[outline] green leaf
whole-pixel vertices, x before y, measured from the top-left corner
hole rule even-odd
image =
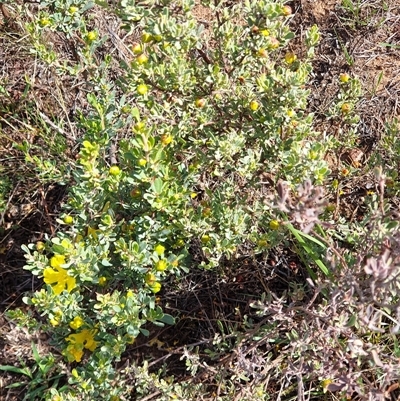
[[[288,32],[284,37],[285,40],[289,40],[294,38],[295,36],[296,35],[292,32]]]
[[[57,244],[53,244],[52,247],[53,252],[59,254],[64,254],[65,249],[64,248],[63,246]]]
[[[138,123],[140,120],[140,113],[137,107],[135,107],[131,109],[131,114],[136,120]]]
[[[160,178],[156,178],[153,183],[153,187],[155,191],[157,194],[161,194],[162,192],[163,186],[163,182]]]
[[[356,325],[357,319],[357,315],[353,314],[349,319],[347,323],[346,324],[347,327],[352,327]]]
[[[161,317],[163,318],[157,319],[160,321],[164,323],[169,325],[173,325],[175,324],[175,320],[174,317],[168,314],[165,314]]]
[[[20,387],[27,384],[28,383],[20,382],[16,382],[18,383],[13,383],[7,386],[6,388],[9,389]]]
[[[142,334],[147,337],[149,336],[150,332],[147,330],[143,328],[141,328],[139,329]]]
[[[2,365],[1,367],[0,365],[0,370],[12,372],[25,375],[32,379],[32,375],[29,369],[30,368],[20,368],[8,365]]]
[[[292,224],[288,223],[287,226],[289,230],[290,230],[297,240],[299,244],[305,252],[313,261],[320,269],[326,276],[330,276],[329,270],[319,257],[314,250],[313,251],[303,238],[307,238],[320,246],[324,249],[326,249],[326,247],[323,243],[309,235],[302,232],[294,228]],[[309,267],[306,260],[302,257],[304,263],[311,277],[314,281],[316,279],[316,275]]]
[[[33,342],[31,343],[32,351],[33,355],[36,362],[37,363],[39,364],[41,362],[41,358],[34,343]]]

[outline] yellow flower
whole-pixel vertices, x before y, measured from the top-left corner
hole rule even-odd
[[[70,343],[67,348],[65,354],[70,362],[75,361],[80,362],[83,355],[83,348],[87,349],[93,352],[99,343],[94,340],[94,337],[98,330],[85,329],[78,333],[69,335],[66,339]]]
[[[93,42],[97,37],[97,33],[95,31],[91,31],[87,33],[87,38],[88,42]]]
[[[285,56],[285,60],[287,64],[292,64],[296,61],[297,57],[294,53],[290,52],[287,52]]]
[[[325,379],[321,381],[321,387],[323,388],[323,392],[326,393],[328,389],[329,384],[330,384],[334,381],[331,379]]]
[[[94,329],[94,330],[85,329],[80,332],[75,334],[70,335],[65,339],[75,345],[81,345],[85,348],[91,350],[89,351],[94,351],[98,344],[99,343],[94,340],[94,337],[97,332],[98,331]]]
[[[173,138],[171,134],[163,134],[161,137],[161,141],[164,146],[166,146],[172,142]]]
[[[156,293],[160,291],[161,289],[161,283],[157,282],[155,282],[150,286],[150,290],[154,293]]]
[[[81,317],[77,316],[69,323],[69,324],[72,329],[76,330],[80,328],[84,323],[84,321]]]
[[[253,101],[250,102],[250,109],[253,111],[257,111],[259,107],[260,106],[258,102],[253,100]]]
[[[83,348],[75,346],[76,345],[71,344],[70,346],[69,344],[64,353],[64,354],[67,358],[69,362],[74,362],[72,361],[80,362],[82,358],[83,354]]]
[[[156,262],[155,267],[157,271],[161,272],[166,270],[167,268],[167,262],[164,260],[160,260]]]
[[[52,285],[53,290],[56,295],[60,295],[66,286],[69,293],[76,287],[76,281],[74,277],[69,276],[67,270],[61,267],[61,265],[65,264],[65,256],[61,255],[57,255],[51,258],[50,263],[51,267],[46,268],[43,273],[44,277],[44,283]]]
[[[66,239],[63,239],[61,242],[61,246],[66,250],[70,251],[74,249],[74,245],[72,244],[70,240]],[[60,255],[58,256],[62,256],[64,255]]]
[[[165,249],[165,247],[160,244],[159,244],[154,248],[156,249],[154,249],[156,253],[160,256],[164,253]]]
[[[269,224],[270,229],[273,230],[278,230],[280,226],[280,225],[279,221],[275,220],[271,220]]]
[[[64,264],[66,263],[64,255],[55,255],[50,259],[50,263],[51,267],[55,268],[59,268],[60,267]]]
[[[96,229],[89,226],[88,227],[87,232],[87,236],[90,236],[94,238],[95,239],[97,239],[97,231],[98,231],[100,230],[96,230]]]
[[[101,286],[105,286],[106,282],[107,282],[107,278],[103,276],[99,278],[99,285]]]

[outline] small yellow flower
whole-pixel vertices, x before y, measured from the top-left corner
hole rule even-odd
[[[160,244],[159,244],[154,248],[156,249],[154,249],[156,253],[160,256],[164,254],[165,248],[165,247]]]
[[[266,58],[268,55],[268,53],[265,48],[262,48],[257,51],[257,55],[262,58]]]
[[[175,248],[180,248],[184,246],[185,245],[185,241],[182,239],[178,239],[175,244],[175,246],[174,244]]]
[[[257,242],[257,246],[263,248],[267,247],[268,245],[268,244],[267,240],[263,239],[259,239]]]
[[[141,38],[144,43],[148,43],[152,41],[153,38],[152,35],[146,32],[143,32],[142,36]]]
[[[72,345],[68,345],[64,353],[64,354],[67,358],[69,362],[73,362],[75,361],[80,363],[83,355],[83,348],[77,347],[75,345],[71,344]]]
[[[51,258],[50,263],[51,267],[46,268],[43,273],[44,277],[44,282],[51,285],[55,294],[59,296],[66,287],[69,293],[76,287],[76,281],[74,277],[69,276],[67,270],[63,269],[61,265],[65,264],[65,257],[62,255],[57,255]]]
[[[134,294],[132,290],[128,290],[127,293],[126,297],[128,298],[132,298],[134,295]]]
[[[75,14],[78,10],[79,12],[79,8],[76,6],[70,6],[68,10],[68,12],[71,14]]]
[[[69,323],[69,324],[72,329],[76,330],[80,328],[84,323],[84,321],[81,317],[77,316]]]
[[[288,111],[287,109],[286,115],[291,118],[293,118],[296,114],[294,110],[290,109]]]
[[[163,134],[161,137],[161,141],[164,146],[166,146],[172,142],[173,138],[171,134]]]
[[[49,320],[51,325],[54,327],[58,326],[60,323],[60,322],[57,318],[53,318]]]
[[[88,42],[92,42],[97,39],[97,33],[95,31],[92,31],[88,32],[86,37]]]
[[[325,379],[321,381],[321,387],[323,388],[323,392],[326,393],[329,385],[330,384],[334,381],[331,379]]]
[[[116,176],[120,174],[121,172],[120,168],[118,166],[114,165],[109,168],[109,174],[113,176]]]
[[[345,73],[341,73],[343,74],[340,74],[339,78],[340,82],[345,83],[347,83],[350,79],[350,78],[349,74]]]
[[[147,86],[148,85],[142,84],[141,84],[137,86],[137,93],[141,95],[145,95],[148,91],[149,90]]]
[[[69,335],[66,339],[70,343],[68,346],[65,353],[68,359],[71,363],[73,361],[80,362],[83,355],[83,348],[87,349],[93,352],[98,345],[98,343],[93,339],[96,334],[97,330],[85,329],[78,333]]]
[[[101,286],[105,286],[106,282],[107,282],[107,278],[103,276],[99,278],[99,285]]]
[[[270,229],[273,230],[278,230],[280,226],[280,224],[278,220],[271,220],[269,224]]]
[[[36,250],[40,252],[41,252],[45,249],[45,245],[42,241],[38,241],[36,244]]]
[[[291,7],[287,5],[284,5],[282,9],[282,13],[284,16],[288,16],[292,14],[292,12],[293,12]]]
[[[195,106],[198,108],[203,108],[206,104],[206,100],[202,98],[200,98],[195,100]]]
[[[257,111],[260,105],[259,104],[257,101],[251,101],[250,104],[250,109],[253,111]]]
[[[143,51],[143,49],[141,45],[139,44],[141,43],[134,43],[131,48],[132,52],[137,55],[142,53]]]
[[[204,244],[205,244],[209,243],[211,238],[210,237],[208,234],[204,234],[201,238],[201,242]]]
[[[166,270],[167,268],[167,262],[164,260],[160,260],[156,262],[155,267],[157,271],[161,272]]]
[[[144,54],[139,55],[136,59],[137,63],[140,65],[142,65],[148,62],[148,57]]]
[[[66,215],[63,219],[64,223],[68,225],[72,225],[72,224],[74,221],[73,217],[69,215]]]
[[[87,236],[90,237],[94,237],[92,238],[97,239],[97,231],[99,231],[94,228],[89,226],[88,227],[87,232]]]
[[[288,52],[287,54],[286,52],[285,58],[285,62],[288,64],[292,64],[297,60],[297,56],[292,52]]]
[[[156,276],[152,273],[147,273],[145,277],[145,280],[146,284],[150,285],[154,284],[154,283],[156,280]]]
[[[157,282],[154,282],[150,287],[151,291],[154,293],[156,293],[160,291],[161,289],[161,283]]]
[[[343,105],[342,103],[341,110],[343,114],[348,114],[351,110],[351,105],[348,103],[344,103]]]

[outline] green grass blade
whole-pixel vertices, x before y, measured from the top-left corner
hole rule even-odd
[[[326,265],[324,264],[322,260],[312,248],[308,245],[304,239],[305,238],[311,241],[320,246],[325,250],[327,246],[317,239],[309,235],[298,230],[290,223],[288,223],[287,226],[298,242],[299,244],[305,252],[313,261],[320,269],[326,276],[330,276],[330,272]],[[313,275],[309,274],[313,279],[316,278],[313,271]],[[310,270],[306,264],[307,269]]]
[[[20,368],[8,365],[2,365],[1,367],[0,365],[0,370],[7,371],[20,374],[27,376],[32,379],[32,376],[30,370],[27,368]]]

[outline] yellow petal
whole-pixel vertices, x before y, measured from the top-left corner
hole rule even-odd
[[[57,272],[53,269],[49,267],[45,269],[43,273],[44,277],[44,281],[46,284],[50,284],[54,283],[58,281],[59,273]]]
[[[72,329],[76,330],[80,328],[84,323],[84,321],[80,316],[76,316],[69,324]]]
[[[73,345],[69,345],[66,350],[66,355],[69,362],[74,362],[72,361],[80,362],[82,358],[83,354],[83,350],[81,347]]]
[[[60,295],[63,291],[65,287],[64,283],[58,283],[54,286],[52,286],[53,290],[56,295]]]
[[[50,263],[51,267],[56,268],[60,268],[61,266],[62,265],[66,263],[64,255],[55,255],[50,259]]]
[[[76,286],[76,281],[74,277],[68,276],[65,280],[67,287],[68,292],[71,292]]]

